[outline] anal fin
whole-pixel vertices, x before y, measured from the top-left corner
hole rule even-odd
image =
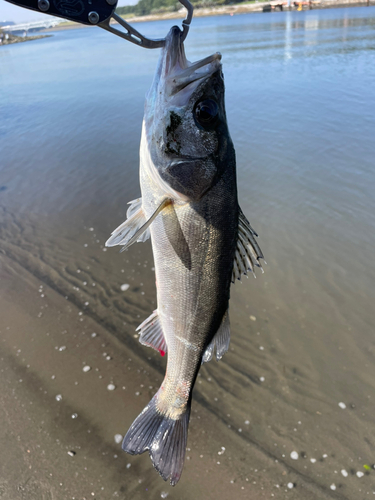
[[[157,310],[156,310],[140,325],[139,325],[136,331],[140,331],[140,336],[139,340],[141,344],[151,347],[159,352],[163,357],[167,351],[167,346]]]
[[[211,342],[206,349],[202,358],[202,363],[209,362],[212,358],[216,346],[216,357],[217,361],[221,360],[221,359],[228,350],[230,342],[230,329],[229,314],[228,309],[224,315],[220,326],[218,330],[213,338]]]

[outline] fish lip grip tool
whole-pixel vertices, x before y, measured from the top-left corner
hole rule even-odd
[[[150,39],[145,37],[134,28],[115,12],[118,0],[6,0],[9,2],[18,6],[62,18],[75,22],[87,25],[96,25],[139,46],[150,49],[165,46],[165,39]],[[188,11],[187,16],[182,23],[183,29],[181,35],[182,41],[184,41],[188,33],[193,14],[193,7],[189,0],[180,0],[180,2]],[[123,31],[110,24],[111,19],[115,20],[126,31]]]

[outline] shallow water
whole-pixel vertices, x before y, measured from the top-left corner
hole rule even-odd
[[[268,263],[265,274],[236,284],[231,291],[232,348],[221,362],[204,365],[194,393],[193,417],[188,445],[192,451],[179,486],[172,490],[152,471],[148,457],[132,459],[123,493],[145,498],[145,491],[159,496],[162,488],[173,498],[227,498],[231,493],[239,498],[366,498],[375,491],[374,472],[362,466],[374,464],[374,382],[375,220],[374,118],[375,104],[375,7],[203,18],[195,19],[185,48],[190,61],[219,50],[223,54],[228,122],[236,150],[240,205],[260,236],[259,241]],[[0,48],[0,204],[1,292],[4,302],[11,296],[21,311],[30,311],[30,330],[47,359],[61,354],[38,338],[41,284],[56,296],[58,316],[52,316],[42,332],[65,336],[68,355],[65,370],[88,357],[74,349],[76,337],[89,332],[88,322],[99,324],[114,350],[114,361],[134,355],[145,371],[138,384],[158,387],[166,362],[134,339],[134,329],[156,307],[152,255],[149,243],[132,247],[125,255],[114,249],[103,251],[104,240],[125,217],[127,202],[139,196],[138,153],[144,96],[151,82],[158,55],[156,51],[145,51],[94,27],[76,30],[56,32],[52,38]],[[74,383],[67,377],[64,388],[90,427],[96,423],[106,444],[106,430],[114,419],[123,434],[154,391],[126,394],[127,410],[109,400],[108,407],[127,412],[126,417],[103,414],[101,398],[92,398],[95,382],[74,398]],[[16,328],[15,314],[3,315],[3,359],[21,343],[35,375],[47,386],[54,367],[41,361],[28,342],[27,330],[12,337],[4,327]],[[100,493],[97,498],[112,498],[129,457],[121,457],[122,462],[101,464],[114,475],[102,477],[102,485],[114,484],[110,494]],[[165,36],[171,22],[140,23],[136,28],[151,37]],[[127,374],[119,361],[99,369],[128,385]],[[46,388],[52,399],[37,403],[49,412],[46,426],[55,418],[54,389]],[[100,366],[101,349],[90,347],[93,364]],[[59,421],[70,437],[75,432],[61,415]],[[95,445],[84,443],[83,450],[95,454]],[[290,457],[294,450],[300,455],[296,461]],[[99,457],[96,466],[88,470],[101,470]],[[32,425],[41,425],[35,413]],[[121,292],[121,284],[131,285]]]

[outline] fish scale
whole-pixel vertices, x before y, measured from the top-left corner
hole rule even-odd
[[[200,365],[203,352],[219,328],[223,316],[228,307],[229,293],[237,230],[236,196],[235,179],[232,179],[232,195],[228,196],[228,176],[225,176],[200,202],[176,207],[175,211],[191,255],[191,269],[188,269],[175,250],[179,241],[170,241],[171,236],[168,237],[168,212],[159,215],[151,227],[151,234],[157,283],[157,300],[161,324],[168,347],[168,359],[166,380],[159,398],[159,408],[166,407],[173,402],[178,387],[185,383],[189,388],[193,385]],[[231,219],[223,207],[230,208]],[[186,405],[190,397],[190,391],[186,395]],[[198,213],[199,209],[205,214],[204,218]],[[228,252],[228,248],[232,248],[232,252]]]

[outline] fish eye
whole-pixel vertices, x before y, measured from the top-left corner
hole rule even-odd
[[[210,99],[204,99],[196,104],[194,111],[194,115],[196,122],[204,128],[208,128],[215,124],[217,120],[219,111],[219,106],[214,100]]]

